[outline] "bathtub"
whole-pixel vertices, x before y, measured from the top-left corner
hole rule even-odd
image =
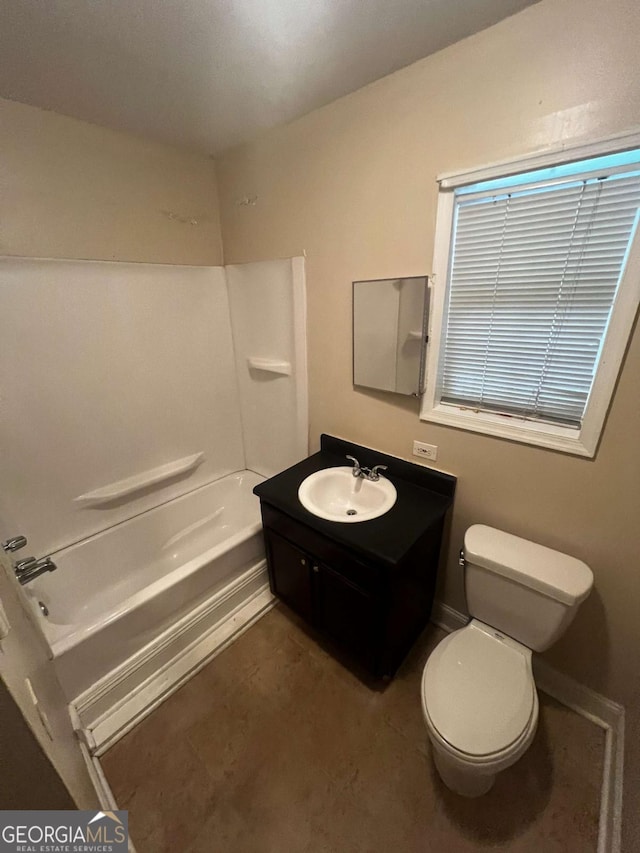
[[[180,625],[244,576],[265,563],[258,499],[252,494],[253,487],[265,478],[250,471],[239,471],[204,486],[51,555],[58,569],[37,579],[25,588],[52,654],[55,666],[67,698],[71,701],[155,645],[159,638],[171,637],[173,626]]]

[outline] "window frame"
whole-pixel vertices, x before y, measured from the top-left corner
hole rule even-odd
[[[542,422],[520,420],[517,416],[481,411],[450,403],[442,403],[438,396],[438,378],[451,252],[455,189],[463,186],[589,158],[640,148],[640,132],[635,131],[584,145],[554,149],[468,171],[443,175],[437,178],[439,185],[432,274],[429,279],[431,291],[431,311],[425,361],[426,384],[420,411],[421,420],[590,458],[595,456],[622,363],[629,343],[640,301],[640,228],[636,233],[630,246],[607,328],[602,343],[601,353],[580,429]]]

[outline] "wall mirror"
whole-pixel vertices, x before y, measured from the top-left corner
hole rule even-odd
[[[427,276],[353,282],[353,381],[355,385],[419,397],[424,392],[424,359],[428,335],[429,293]]]

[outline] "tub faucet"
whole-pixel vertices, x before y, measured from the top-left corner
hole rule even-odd
[[[16,562],[14,569],[16,575],[21,585],[25,585],[46,572],[54,571],[57,567],[50,557],[46,556],[38,559],[31,557]]]
[[[352,470],[352,475],[357,478],[358,477],[372,481],[378,481],[380,477],[379,471],[388,469],[386,465],[377,465],[372,468],[361,467],[357,459],[353,456],[347,455],[346,458],[353,462],[354,466]]]

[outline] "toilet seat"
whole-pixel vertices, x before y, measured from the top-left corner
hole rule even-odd
[[[513,764],[528,748],[537,730],[538,714],[537,694],[533,712],[529,722],[519,738],[504,749],[495,753],[480,755],[469,754],[457,749],[441,737],[428,717],[425,715],[429,735],[432,745],[448,756],[450,760],[455,761],[469,769],[475,768],[479,771],[495,773]]]
[[[537,723],[538,702],[531,667],[531,651],[487,625],[474,619],[468,626],[451,634],[438,645],[427,661],[422,678],[422,701],[425,718],[433,736],[443,748],[460,758],[472,763],[499,762],[520,751],[522,746],[528,743]]]

